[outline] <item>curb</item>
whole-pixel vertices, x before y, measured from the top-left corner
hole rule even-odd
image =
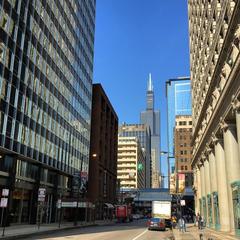
[[[0,240],[9,240],[20,239],[24,239],[28,237],[39,236],[47,234],[49,234],[53,233],[57,231],[62,231],[76,229],[81,228],[85,228],[94,226],[98,226],[102,224],[92,223],[94,224],[84,225],[73,226],[67,227],[57,228],[49,230],[37,232],[28,233],[17,235],[12,236],[8,236],[0,237]]]

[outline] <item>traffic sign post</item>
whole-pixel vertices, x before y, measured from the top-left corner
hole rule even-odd
[[[58,199],[57,204],[57,206],[59,214],[59,227],[58,225],[59,229],[61,225],[61,221],[62,209],[62,200],[60,199]]]
[[[3,226],[3,229],[2,236],[6,235],[5,234],[5,222],[3,218],[4,216],[4,211],[6,207],[7,209],[8,203],[9,189],[2,189],[2,197],[0,203],[0,207],[2,208],[1,221],[1,226]]]
[[[39,188],[38,193],[38,209],[37,213],[38,219],[38,229],[40,229],[40,225],[42,220],[42,215],[43,205],[45,201],[46,193],[46,188]]]
[[[143,169],[143,164],[142,163],[138,163],[137,167],[138,171],[142,171]]]

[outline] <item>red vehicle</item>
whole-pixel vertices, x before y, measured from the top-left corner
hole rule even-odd
[[[124,204],[126,205],[116,205],[116,217],[118,222],[129,222],[133,220],[132,215],[132,207],[130,205]]]

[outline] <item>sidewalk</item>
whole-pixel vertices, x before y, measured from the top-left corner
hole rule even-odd
[[[208,228],[204,228],[203,230],[199,230],[197,227],[192,224],[187,224],[187,232],[183,233],[180,232],[177,228],[172,230],[175,238],[175,240],[196,240],[196,239],[200,240],[200,234],[202,234],[202,240],[239,240],[240,238],[233,235],[231,235]]]
[[[57,231],[61,231],[69,229],[73,229],[83,227],[93,226],[102,225],[113,224],[114,222],[115,221],[107,220],[97,220],[94,222],[78,222],[78,225],[76,226],[73,225],[73,222],[65,222],[61,224],[60,229],[58,223],[46,224],[42,224],[38,230],[38,225],[16,225],[8,227],[5,228],[5,235],[4,237],[2,236],[3,228],[0,228],[0,240],[21,239],[23,239],[30,236],[35,236],[53,232]]]

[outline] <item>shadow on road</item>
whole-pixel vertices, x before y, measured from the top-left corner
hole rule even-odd
[[[37,235],[26,238],[26,237],[23,239],[43,239],[50,238],[63,237],[86,234],[94,234],[104,232],[124,231],[134,229],[142,229],[147,227],[146,222],[146,220],[137,220],[139,221],[134,221],[130,223],[113,223],[105,225],[99,225],[87,227],[79,226],[79,228],[69,229],[61,229],[61,228],[57,231],[51,233],[47,233],[41,232],[43,233],[38,233]]]

